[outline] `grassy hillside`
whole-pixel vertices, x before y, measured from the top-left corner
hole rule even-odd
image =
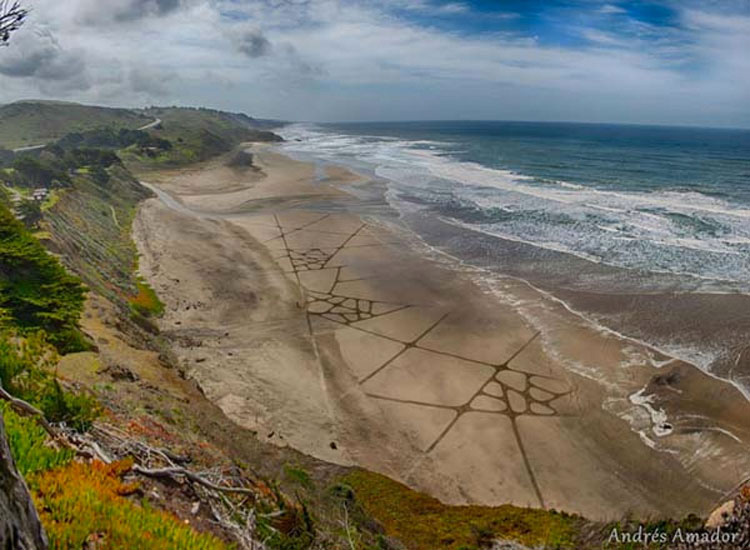
[[[64,262],[84,279],[88,287],[111,300],[117,301],[117,297],[137,294],[134,272],[136,264],[136,250],[130,238],[130,229],[137,203],[151,194],[139,184],[121,167],[114,166],[108,169],[109,180],[105,184],[98,183],[89,171],[79,170],[73,177],[72,186],[63,193],[55,205],[46,212],[45,219],[54,251],[62,254]]]
[[[0,148],[10,149],[41,144],[53,141],[70,132],[78,132],[100,127],[131,128],[138,128],[152,122],[152,118],[128,109],[118,109],[83,105],[74,103],[38,101],[20,101],[0,107]]]
[[[161,124],[148,131],[153,137],[169,141],[172,145],[171,149],[150,150],[137,146],[131,147],[122,152],[122,159],[138,169],[157,168],[182,165],[202,161],[231,150],[240,143],[248,141],[259,141],[268,142],[281,141],[280,137],[267,130],[267,124],[258,122],[244,114],[205,109],[174,107],[153,107],[144,111],[150,119],[161,119]]]

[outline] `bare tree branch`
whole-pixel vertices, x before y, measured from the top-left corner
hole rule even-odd
[[[74,448],[46,419],[42,411],[41,411],[29,403],[13,396],[2,387],[0,383],[0,399],[9,402],[11,406],[18,413],[23,415],[35,417],[39,423],[45,430],[49,434],[51,438],[66,448]]]
[[[242,494],[249,495],[254,497],[257,495],[256,491],[243,487],[229,487],[217,485],[194,473],[182,467],[177,467],[154,469],[146,469],[137,464],[133,466],[133,471],[147,477],[158,478],[173,478],[183,476],[192,482],[196,483],[203,486],[208,489],[220,492]]]
[[[219,525],[234,537],[242,550],[266,550],[266,546],[256,538],[256,512],[252,505],[258,497],[258,490],[240,485],[228,486],[223,484],[225,480],[222,476],[216,482],[176,464],[189,462],[189,458],[181,456],[165,449],[156,448],[130,438],[127,433],[118,434],[115,427],[94,426],[92,432],[85,434],[59,431],[48,422],[41,411],[32,405],[11,395],[0,385],[0,400],[7,401],[19,414],[34,417],[56,442],[65,447],[76,451],[78,455],[88,458],[96,458],[107,464],[125,456],[132,456],[136,461],[131,470],[133,473],[155,479],[174,479],[185,478],[189,482],[204,489],[202,501],[210,507]],[[137,462],[149,462],[154,458],[166,462],[167,467],[159,468],[149,468]],[[265,518],[273,518],[286,514],[287,510],[283,508],[275,512],[261,515]],[[95,439],[96,434],[113,444],[105,444],[110,449],[106,450]],[[238,502],[229,500],[226,495],[239,495],[242,500]]]
[[[28,14],[28,10],[22,7],[18,0],[0,0],[0,46],[6,45],[9,42],[11,33],[19,29],[25,21]]]

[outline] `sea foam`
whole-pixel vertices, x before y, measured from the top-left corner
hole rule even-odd
[[[308,125],[294,125],[283,130],[287,150],[331,161],[349,163],[389,182],[389,201],[398,211],[433,210],[449,223],[506,239],[573,255],[586,260],[622,268],[675,274],[724,283],[726,292],[750,292],[750,208],[693,190],[620,191],[556,179],[541,179],[513,171],[458,159],[461,144],[429,139],[406,139],[394,136],[344,134]],[[710,290],[715,291],[722,286],[713,285]]]

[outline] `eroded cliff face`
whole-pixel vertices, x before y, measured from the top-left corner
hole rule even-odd
[[[27,487],[23,479],[16,469],[6,437],[2,413],[0,413],[0,550],[42,550],[47,548],[47,540]]]

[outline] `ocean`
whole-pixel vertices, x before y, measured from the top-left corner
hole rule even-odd
[[[318,162],[344,164],[386,185],[384,197],[406,226],[431,246],[468,265],[494,274],[519,278],[559,298],[573,310],[608,329],[645,342],[688,361],[713,374],[730,379],[750,395],[750,130],[596,124],[485,121],[481,122],[426,122],[288,125],[280,133],[287,140],[282,149],[293,155]]]

